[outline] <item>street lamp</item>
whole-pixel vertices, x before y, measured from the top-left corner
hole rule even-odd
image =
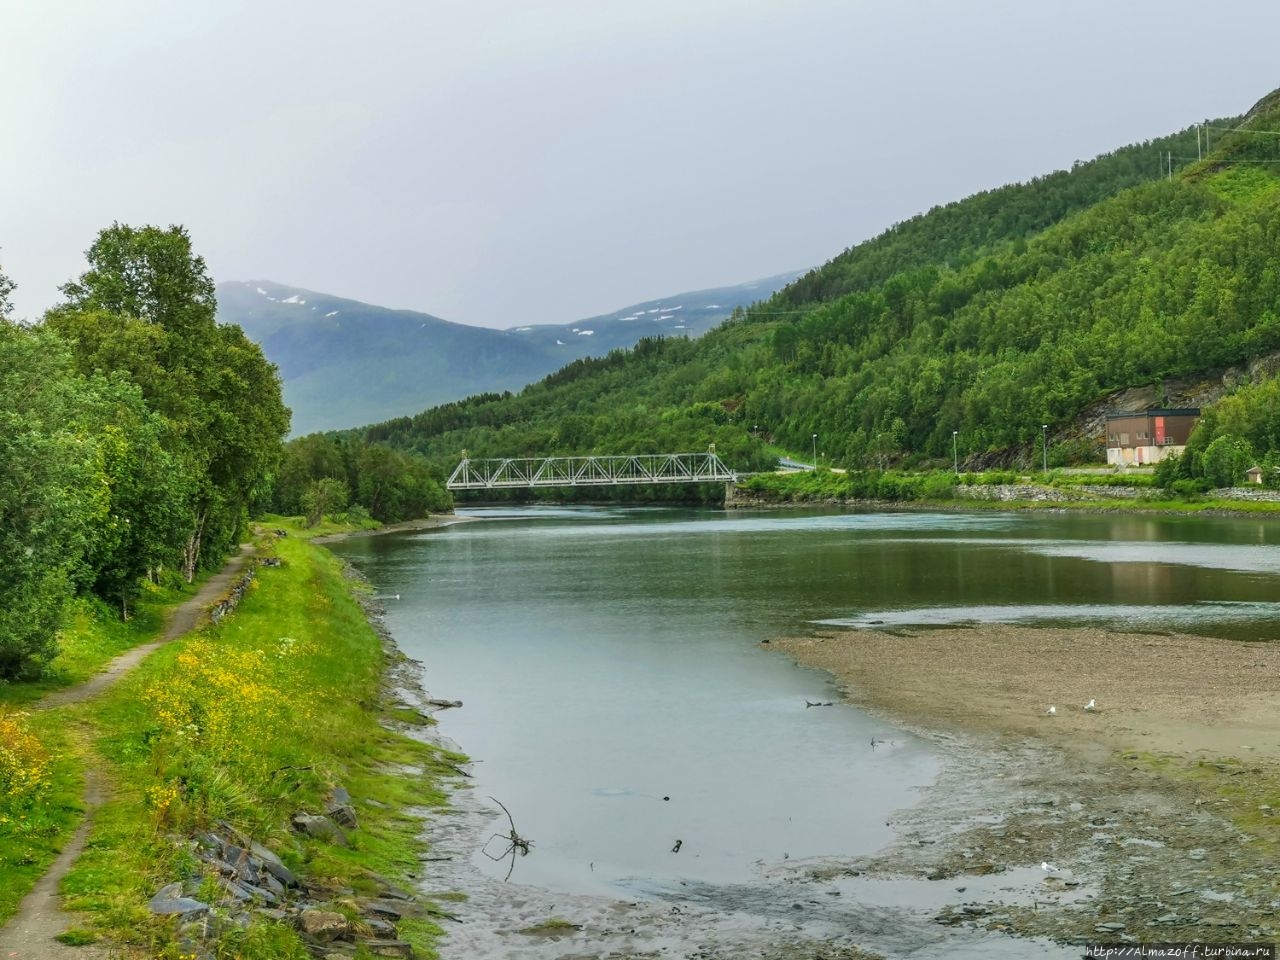
[[[1047,424],[1042,424],[1042,440],[1043,456],[1044,472],[1046,475],[1048,471],[1047,462]]]
[[[817,454],[816,443],[818,435],[815,432],[812,436],[813,448],[813,454],[814,470],[817,466]]]
[[[953,430],[953,453],[954,471],[957,475],[959,474],[958,463],[958,430]]]

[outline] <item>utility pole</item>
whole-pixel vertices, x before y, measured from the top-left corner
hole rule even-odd
[[[1171,151],[1167,151],[1167,165],[1168,179],[1172,179],[1172,166]]]
[[[958,462],[958,430],[953,430],[953,459],[954,471],[957,476],[959,475]]]
[[[1202,125],[1197,125],[1197,159],[1199,162],[1202,158],[1201,143],[1201,129]]]
[[[1043,424],[1042,429],[1043,458],[1044,472],[1047,476],[1048,471],[1047,462],[1047,424]]]

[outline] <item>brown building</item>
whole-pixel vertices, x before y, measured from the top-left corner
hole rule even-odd
[[[1170,455],[1182,453],[1192,431],[1199,421],[1200,408],[1181,408],[1177,409],[1153,409],[1138,413],[1119,413],[1108,415],[1106,421],[1107,443],[1107,463],[1118,466],[1156,463]]]

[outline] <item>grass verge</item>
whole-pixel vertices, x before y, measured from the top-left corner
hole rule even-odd
[[[184,839],[223,820],[271,849],[341,911],[345,897],[376,892],[374,874],[409,887],[419,867],[421,820],[412,810],[444,802],[438,782],[459,759],[387,726],[383,643],[367,621],[337,560],[320,548],[292,536],[276,542],[282,565],[262,568],[234,616],[165,647],[85,710],[114,786],[112,799],[98,812],[88,850],[62,884],[68,909],[84,912],[83,926],[140,957],[177,957],[179,948],[173,921],[149,915],[147,900],[162,886],[176,881],[200,882],[201,868]],[[322,811],[328,792],[340,784],[359,802],[373,799],[378,805],[360,805],[360,828],[350,833],[351,847],[342,848],[288,831],[291,814]],[[230,927],[224,936],[226,954],[251,960],[306,955],[294,929],[270,919],[256,919],[247,930]],[[423,956],[433,956],[438,927],[421,920],[402,925],[401,933]]]

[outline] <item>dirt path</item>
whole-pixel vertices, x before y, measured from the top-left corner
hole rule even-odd
[[[83,850],[93,823],[94,813],[110,797],[107,782],[101,770],[89,768],[85,770],[84,819],[68,844],[20,905],[17,913],[0,931],[0,957],[4,960],[105,960],[107,953],[100,947],[66,946],[53,939],[69,928],[69,917],[61,911],[58,887]],[[239,553],[203,584],[195,595],[175,608],[160,638],[132,649],[112,660],[103,671],[82,684],[49,694],[32,706],[33,710],[46,710],[81,703],[95,696],[112,685],[158,648],[193,630],[208,607],[227,592],[232,583],[247,565],[252,554],[252,544],[243,544]]]

